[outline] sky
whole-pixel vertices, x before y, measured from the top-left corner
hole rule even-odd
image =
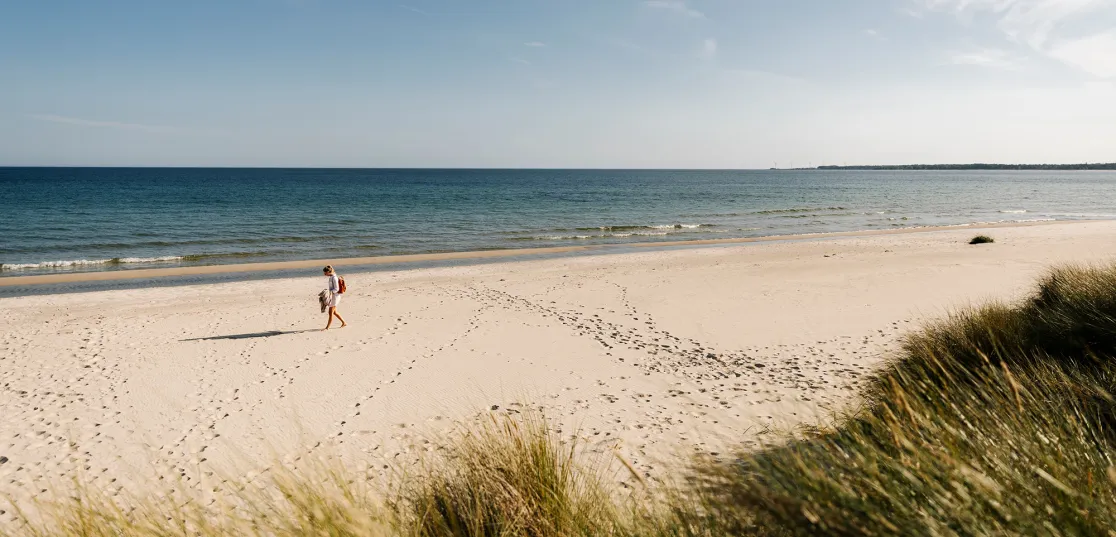
[[[1007,162],[1058,163],[1116,161],[1116,0],[9,0],[0,0],[0,165],[637,168],[756,168],[854,164]]]

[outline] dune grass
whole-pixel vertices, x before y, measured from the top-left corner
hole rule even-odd
[[[900,375],[890,376],[873,409],[848,421],[838,431],[816,438],[798,439],[781,448],[741,456],[735,464],[703,467],[710,493],[720,497],[718,512],[730,516],[760,514],[798,535],[1106,535],[1109,528],[1116,528],[1116,485],[1113,481],[1115,451],[1099,410],[1110,406],[1113,400],[1088,376],[1055,368],[1041,368],[1025,373],[990,364],[973,368],[945,358],[920,370],[908,368]],[[942,374],[958,383],[942,397]]]
[[[405,480],[395,502],[413,535],[426,537],[473,536],[524,536],[602,535],[614,533],[620,517],[605,481],[609,469],[597,458],[583,454],[577,441],[563,442],[539,413],[529,413],[514,417],[492,417],[460,435],[447,451]]]
[[[747,536],[770,537],[821,535],[1009,535],[1116,536],[1116,399],[1110,392],[1116,381],[1116,267],[1061,267],[1042,276],[1033,295],[1018,304],[992,304],[957,313],[907,336],[901,354],[877,375],[866,390],[863,410],[826,429],[790,437],[780,447],[740,453],[729,461],[695,460],[690,470],[674,476],[674,485],[620,492],[611,472],[625,472],[623,461],[591,456],[576,442],[561,439],[539,414],[494,416],[447,441],[446,449],[417,468],[407,469],[394,487],[374,490],[340,469],[280,474],[264,489],[246,488],[234,505],[206,504],[193,498],[168,497],[126,502],[127,511],[93,491],[81,490],[45,511],[43,520],[10,534],[79,536],[232,535],[318,536],[394,535],[407,536]]]
[[[0,526],[0,536],[69,537],[137,537],[190,536],[223,537],[368,536],[373,537],[398,535],[399,519],[380,500],[380,494],[347,472],[324,464],[298,472],[277,470],[260,486],[244,483],[231,501],[210,501],[188,494],[164,490],[141,496],[112,497],[76,482],[73,489],[50,499],[37,501],[32,511],[21,513],[21,523],[10,527]]]
[[[968,243],[972,245],[994,243],[995,241],[994,239],[986,235],[978,235],[971,239],[972,240]]]
[[[791,440],[785,447],[741,455],[736,463],[701,467],[707,492],[719,498],[718,514],[759,516],[796,535],[1106,535],[1116,526],[1116,451],[1111,423],[1116,402],[1107,389],[1113,385],[1115,367],[1110,358],[1116,348],[1116,268],[1067,267],[1048,272],[1031,298],[1016,306],[991,305],[960,313],[906,337],[903,355],[878,375],[866,392],[870,406],[826,435]]]

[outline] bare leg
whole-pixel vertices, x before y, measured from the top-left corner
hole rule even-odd
[[[346,322],[342,317],[336,310],[336,308],[332,308],[332,315],[337,317],[336,318],[341,321],[341,328],[348,326]]]
[[[332,307],[329,307],[328,310],[327,324],[323,331],[329,329],[332,323],[336,308]]]

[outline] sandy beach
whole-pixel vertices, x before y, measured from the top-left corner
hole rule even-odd
[[[540,407],[566,435],[579,434],[601,451],[615,450],[648,476],[694,451],[719,453],[731,446],[757,445],[773,430],[815,423],[856,403],[857,384],[885,360],[905,330],[953,309],[988,300],[1018,297],[1045,268],[1058,263],[1111,261],[1116,255],[1116,221],[995,228],[996,244],[969,246],[975,228],[748,243],[417,270],[343,274],[351,288],[339,308],[352,326],[323,333],[316,297],[325,280],[312,268],[305,278],[0,299],[0,495],[22,501],[78,478],[106,491],[140,489],[161,478],[210,492],[232,476],[254,477],[272,466],[319,454],[337,457],[375,477],[419,460],[454,424],[486,414]]]

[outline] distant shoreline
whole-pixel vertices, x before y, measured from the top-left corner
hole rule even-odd
[[[899,165],[866,165],[840,166],[830,165],[813,168],[793,168],[797,170],[808,170],[812,169],[821,170],[911,170],[1008,170],[1012,171],[1029,170],[1038,170],[1059,171],[1116,170],[1116,163],[1074,164],[997,164],[976,163],[972,164],[921,164]]]
[[[392,166],[346,167],[312,166],[130,166],[108,165],[104,166],[86,165],[61,166],[55,165],[14,165],[0,164],[0,170],[54,169],[73,170],[225,170],[248,171],[252,170],[345,171],[497,171],[501,172],[530,171],[673,172],[739,171],[743,172],[833,170],[1106,170],[1111,171],[1116,170],[1116,163],[1050,164],[999,164],[976,163],[972,164],[910,164],[888,165],[826,165],[814,167],[768,168],[690,168],[668,167],[662,168],[596,167],[445,167]]]

